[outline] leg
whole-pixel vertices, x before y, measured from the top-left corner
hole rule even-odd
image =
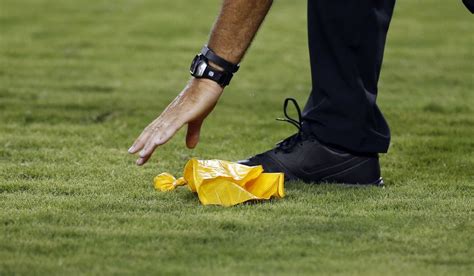
[[[390,141],[390,130],[376,103],[377,87],[382,61],[386,37],[394,6],[396,0],[308,0],[308,25],[310,58],[313,88],[303,113],[304,128],[310,130],[321,142],[355,152],[368,153],[387,152]]]
[[[308,13],[309,41],[313,88],[304,112],[301,125],[297,120],[287,118],[289,122],[298,127],[298,133],[287,138],[278,144],[275,148],[239,162],[246,165],[262,165],[266,172],[284,172],[286,180],[301,180],[314,183],[325,182],[338,183],[383,185],[377,153],[387,151],[390,139],[389,128],[376,104],[377,87],[386,36],[394,5],[395,0],[308,0]],[[285,111],[290,100],[297,106],[295,100],[287,99],[284,106]]]

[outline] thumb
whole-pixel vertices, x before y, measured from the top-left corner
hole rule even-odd
[[[191,149],[195,148],[199,141],[200,132],[202,124],[203,124],[203,120],[196,120],[198,121],[189,122],[188,125],[187,133],[186,138],[186,143],[187,147]]]

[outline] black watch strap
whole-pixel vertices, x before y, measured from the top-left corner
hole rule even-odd
[[[226,71],[222,71],[208,64],[208,59],[201,54],[198,54],[194,59],[191,65],[190,70],[191,75],[197,78],[204,78],[212,80],[216,82],[223,87],[227,86],[230,82],[233,76],[231,72]]]
[[[221,67],[226,71],[233,73],[237,72],[239,68],[239,64],[237,64],[237,65],[227,61],[216,54],[206,45],[205,44],[200,53],[210,61],[216,64]]]
[[[218,69],[208,65],[205,70],[202,77],[205,78],[210,79],[216,82],[223,87],[227,86],[230,82],[233,76],[233,74],[228,72],[223,71],[219,71]]]

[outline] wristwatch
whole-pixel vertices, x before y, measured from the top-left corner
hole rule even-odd
[[[193,60],[190,67],[190,71],[191,75],[197,78],[204,78],[212,80],[216,82],[223,87],[227,86],[232,78],[234,73],[239,69],[239,65],[236,65],[229,62],[215,54],[212,50],[205,45],[200,52]],[[224,69],[220,70],[210,65],[209,62],[210,61]]]

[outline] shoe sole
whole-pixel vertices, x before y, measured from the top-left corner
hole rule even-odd
[[[374,182],[365,184],[353,183],[349,183],[331,182],[325,181],[315,182],[311,182],[305,181],[297,178],[293,178],[287,179],[285,176],[285,182],[296,181],[301,181],[305,183],[312,184],[332,184],[340,186],[357,187],[367,187],[371,186],[382,187],[385,185],[382,177],[381,177],[377,180]]]
[[[364,184],[360,184],[342,183],[336,183],[335,185],[341,186],[354,187],[372,187],[372,186],[384,188],[384,182],[382,177],[381,176],[378,180],[372,183]]]
[[[290,173],[289,174],[285,173],[285,181],[298,180],[303,181],[307,183],[335,183],[353,186],[384,186],[384,182],[382,177],[380,175],[380,168],[378,163],[378,159],[369,159],[361,162],[344,170],[324,177],[320,179],[309,180],[305,180],[295,176],[294,174]],[[374,182],[373,179],[377,179]]]

